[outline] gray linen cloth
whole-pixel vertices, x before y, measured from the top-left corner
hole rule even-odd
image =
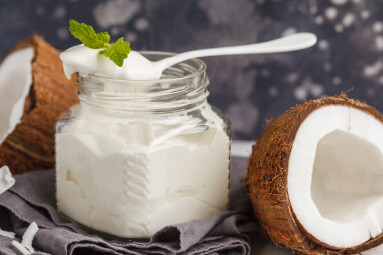
[[[207,219],[166,227],[157,232],[149,242],[124,242],[104,239],[88,232],[61,218],[56,211],[54,170],[37,171],[15,176],[16,184],[8,191],[0,195],[0,226],[2,230],[15,232],[19,241],[24,232],[31,222],[35,221],[40,228],[33,241],[33,246],[36,250],[35,254],[52,254],[56,255],[67,254],[92,254],[96,255],[107,254],[228,254],[250,254],[250,241],[257,229],[252,213],[250,201],[244,191],[245,184],[241,180],[246,176],[247,158],[233,157],[231,166],[230,195],[230,210]],[[12,255],[19,254],[11,245],[12,238],[0,236],[0,254]]]

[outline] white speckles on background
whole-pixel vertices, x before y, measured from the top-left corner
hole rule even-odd
[[[294,95],[297,100],[302,101],[308,96],[307,90],[303,87],[297,87],[294,91]]]
[[[105,2],[97,4],[93,11],[94,17],[98,25],[102,28],[107,28],[113,25],[122,25],[128,22],[140,9],[141,5],[139,1],[127,0],[109,0]]]
[[[324,87],[322,85],[318,84],[312,84],[310,90],[311,95],[316,98],[320,97],[324,92]]]
[[[324,87],[320,84],[315,83],[311,81],[311,78],[305,78],[301,86],[296,87],[294,91],[294,95],[297,100],[301,101],[305,100],[308,96],[312,96],[317,98],[321,96],[324,92]]]
[[[343,5],[347,3],[349,1],[347,0],[331,0],[331,2],[335,5]]]
[[[325,11],[325,17],[329,20],[333,20],[337,17],[338,13],[338,10],[334,7],[328,7]]]
[[[297,32],[296,28],[292,27],[290,27],[286,29],[282,32],[282,36],[286,36],[291,35],[297,33]]]
[[[254,84],[253,84],[256,79],[257,71],[254,69],[248,71],[243,73],[243,75],[240,79],[236,80],[235,79],[235,84],[241,84],[236,86],[234,88],[235,95],[238,100],[241,101],[248,99],[254,88]]]
[[[383,51],[383,36],[378,36],[375,38],[375,42],[376,48],[378,51]]]
[[[379,60],[374,63],[374,64],[367,66],[365,66],[363,72],[366,77],[370,77],[375,76],[380,73],[381,69],[382,71],[383,66],[382,62]]]
[[[294,72],[289,74],[288,74],[286,78],[286,81],[293,84],[296,83],[299,77],[298,73]]]
[[[352,25],[355,19],[354,14],[350,13],[348,13],[343,17],[342,22],[343,26],[348,27]]]
[[[370,97],[373,97],[375,93],[375,90],[373,88],[369,88],[366,90],[366,94]]]
[[[63,19],[66,15],[66,7],[61,5],[60,5],[56,7],[53,13],[53,17],[57,19]]]
[[[343,32],[344,29],[342,25],[340,24],[336,24],[335,26],[335,30],[338,34],[339,33]]]
[[[337,76],[332,79],[332,83],[336,86],[339,86],[341,83],[341,78],[338,76]]]
[[[325,19],[321,16],[316,16],[314,20],[314,22],[318,25],[319,25],[323,24],[324,20]]]
[[[114,27],[110,28],[109,33],[113,36],[115,36],[121,33],[122,32],[120,27],[112,26]]]
[[[324,70],[328,72],[332,70],[332,65],[329,63],[325,63],[323,66]]]
[[[370,12],[367,10],[363,10],[361,13],[361,17],[364,19],[368,19],[370,16]]]
[[[383,30],[383,22],[379,21],[375,21],[377,22],[374,22],[372,26],[372,30],[376,33],[381,33]]]
[[[319,40],[318,44],[318,48],[323,51],[326,50],[330,49],[329,48],[329,44],[327,40],[323,39],[322,39],[320,40]]]
[[[148,20],[145,18],[142,17],[136,20],[134,26],[135,24],[135,28],[139,31],[144,31],[148,29],[150,25]]]
[[[273,86],[269,88],[269,95],[272,97],[274,97],[278,95],[279,93],[278,88],[277,88]]]
[[[67,27],[61,27],[57,29],[56,32],[58,38],[62,40],[66,40],[69,36],[69,32]]]
[[[243,101],[238,103],[230,106],[227,112],[232,124],[232,129],[244,134],[252,135],[253,130],[255,127],[258,121],[259,115],[259,110],[251,103],[247,101]]]
[[[137,39],[137,34],[133,32],[128,32],[125,37],[127,41],[132,42],[136,41]]]
[[[265,78],[270,76],[270,70],[265,68],[264,67],[261,71],[260,75]]]
[[[236,0],[234,1],[226,1],[224,5],[218,1],[198,1],[198,5],[204,10],[205,10],[212,24],[218,25],[222,26],[223,25],[232,23],[233,17],[233,13],[239,14],[244,23],[245,22],[250,20],[245,18],[253,15],[254,5],[251,1],[243,0]]]
[[[317,6],[310,6],[310,11],[309,9],[310,13],[311,14],[315,14],[319,11],[318,10]]]

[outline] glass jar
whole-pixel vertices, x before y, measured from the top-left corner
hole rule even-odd
[[[133,81],[112,79],[95,75],[79,75],[78,83],[80,103],[73,108],[56,123],[56,194],[58,211],[64,216],[75,222],[100,232],[123,238],[148,238],[164,226],[205,218],[225,210],[228,204],[229,186],[230,144],[230,129],[227,119],[207,102],[209,81],[206,75],[206,65],[200,60],[194,59],[180,63],[166,70],[160,80],[146,81]],[[172,55],[168,53],[147,52],[142,54],[151,60],[158,60]]]

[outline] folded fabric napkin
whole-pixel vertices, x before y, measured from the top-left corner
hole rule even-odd
[[[56,209],[55,192],[55,178],[54,170],[37,171],[15,176],[16,184],[8,191],[0,195],[0,229],[15,232],[18,242],[31,222],[35,221],[39,227],[33,242],[33,246],[36,250],[35,254],[52,254],[56,255],[67,254],[93,254],[97,255],[106,254],[233,254],[250,254],[250,236],[256,234],[257,227],[252,216],[251,204],[244,190],[245,184],[240,181],[246,176],[247,158],[232,157],[230,188],[230,210],[204,220],[195,221],[166,227],[157,232],[149,242],[124,242],[104,239],[86,231],[58,216]],[[0,254],[11,255],[18,254],[11,244],[12,238],[0,236]]]

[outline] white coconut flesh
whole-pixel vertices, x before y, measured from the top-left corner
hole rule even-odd
[[[380,234],[383,228],[383,124],[371,115],[359,110],[345,106],[338,106],[332,105],[322,107],[311,113],[303,122],[297,132],[290,155],[288,167],[288,192],[292,208],[297,218],[307,232],[320,241],[334,247],[344,248],[357,246]]]
[[[4,140],[14,129],[20,121],[23,114],[24,104],[32,83],[32,61],[34,53],[32,48],[25,48],[16,51],[7,56],[0,65],[0,140],[0,145]]]

